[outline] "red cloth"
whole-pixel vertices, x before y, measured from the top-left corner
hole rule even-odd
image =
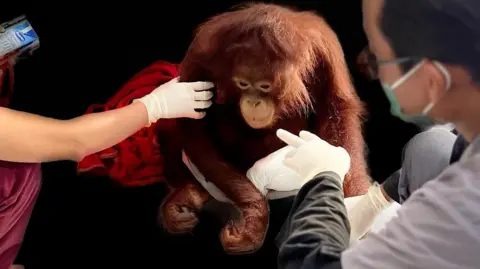
[[[0,57],[0,107],[7,107],[11,100],[13,94],[14,88],[14,64],[18,61],[20,56],[26,51],[28,47],[23,48],[6,54]]]
[[[77,173],[83,173],[87,172],[97,175],[109,176],[113,180],[124,186],[140,186],[154,183],[164,181],[164,159],[160,152],[160,146],[157,140],[156,134],[159,130],[161,124],[163,130],[176,122],[172,121],[164,121],[160,120],[150,126],[142,129],[125,140],[114,146],[97,153],[89,155],[80,161],[77,166]],[[142,97],[151,92],[160,85],[178,76],[178,64],[173,64],[162,61],[158,61],[141,71],[132,78],[104,105],[93,105],[88,108],[86,114],[120,108],[130,104],[132,100]]]
[[[14,71],[13,64],[7,60],[4,60],[0,59],[0,107],[7,107],[11,99],[13,94],[14,84]]]

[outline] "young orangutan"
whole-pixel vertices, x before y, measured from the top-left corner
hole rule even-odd
[[[268,225],[269,213],[267,198],[246,178],[246,172],[256,161],[286,145],[276,137],[275,131],[280,127],[295,134],[304,129],[311,131],[332,144],[344,147],[351,156],[351,169],[345,179],[345,196],[354,196],[366,193],[369,185],[364,155],[364,143],[361,127],[362,105],[351,83],[343,52],[336,35],[322,18],[312,12],[301,12],[270,4],[251,4],[242,8],[215,16],[200,26],[180,68],[180,81],[213,81],[216,86],[216,102],[208,111],[204,120],[193,120],[183,119],[179,122],[182,134],[182,146],[186,154],[208,181],[216,185],[242,211],[242,221],[228,224],[221,232],[220,239],[226,252],[236,254],[256,251],[262,245]],[[187,169],[181,174],[170,178],[176,189],[164,202],[162,209],[163,226],[170,232],[189,232],[198,221],[195,212],[211,197],[193,180]]]

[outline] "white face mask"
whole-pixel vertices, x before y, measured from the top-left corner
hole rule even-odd
[[[439,100],[432,101],[425,106],[420,115],[405,115],[402,110],[399,103],[397,98],[394,93],[394,90],[400,86],[419,70],[421,66],[426,62],[423,60],[416,65],[404,75],[398,79],[390,86],[382,83],[382,86],[387,97],[391,105],[391,113],[396,116],[405,121],[413,123],[422,127],[428,127],[435,124],[426,116],[429,112]],[[438,62],[434,61],[433,63],[440,71],[445,76],[446,82],[445,93],[448,91],[451,85],[451,77],[448,71],[443,65]]]

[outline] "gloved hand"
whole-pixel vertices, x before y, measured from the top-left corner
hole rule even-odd
[[[280,191],[291,191],[300,189],[308,180],[304,180],[293,170],[282,163],[287,153],[294,149],[292,146],[286,146],[278,150],[259,160],[247,171],[246,175],[262,194],[267,195],[269,190]]]
[[[347,208],[348,217],[351,227],[350,237],[350,241],[353,242],[360,239],[365,236],[370,229],[375,220],[380,213],[391,204],[385,197],[382,192],[378,183],[376,181],[369,189],[367,193],[361,196],[353,197],[351,199],[358,199],[355,203],[348,207],[347,200],[351,198],[345,199],[345,204]]]
[[[176,118],[185,117],[189,118],[200,119],[205,116],[205,112],[196,112],[195,109],[204,109],[210,107],[212,103],[210,100],[213,96],[212,91],[205,91],[215,86],[210,82],[179,82],[179,78],[177,77],[155,89],[153,92],[143,97],[136,100],[142,102],[146,107],[148,112],[149,124],[153,123],[162,118]]]
[[[337,173],[340,177],[342,187],[345,174],[349,171],[350,165],[350,156],[344,148],[340,147],[336,147],[331,145],[317,136],[307,131],[301,131],[299,136],[294,135],[287,131],[280,128],[277,132],[277,136],[287,144],[295,148],[286,155],[284,161],[285,165],[298,173],[303,180],[310,180],[316,175],[322,172],[331,171]]]

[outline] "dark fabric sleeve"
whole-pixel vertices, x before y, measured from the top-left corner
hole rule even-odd
[[[469,143],[461,134],[459,134],[453,146],[453,148],[450,160],[450,164],[452,164],[458,161],[465,150],[468,147]]]
[[[400,169],[396,171],[388,178],[382,183],[385,193],[393,200],[398,203],[401,203],[400,198],[399,192],[398,188],[401,170],[402,169]]]
[[[278,268],[284,269],[329,268],[341,268],[340,257],[342,252],[349,247],[350,225],[347,216],[347,212],[343,200],[343,190],[339,182],[337,174],[332,172],[323,172],[310,181],[301,188],[295,199],[289,215],[276,239],[277,245],[279,247]]]

